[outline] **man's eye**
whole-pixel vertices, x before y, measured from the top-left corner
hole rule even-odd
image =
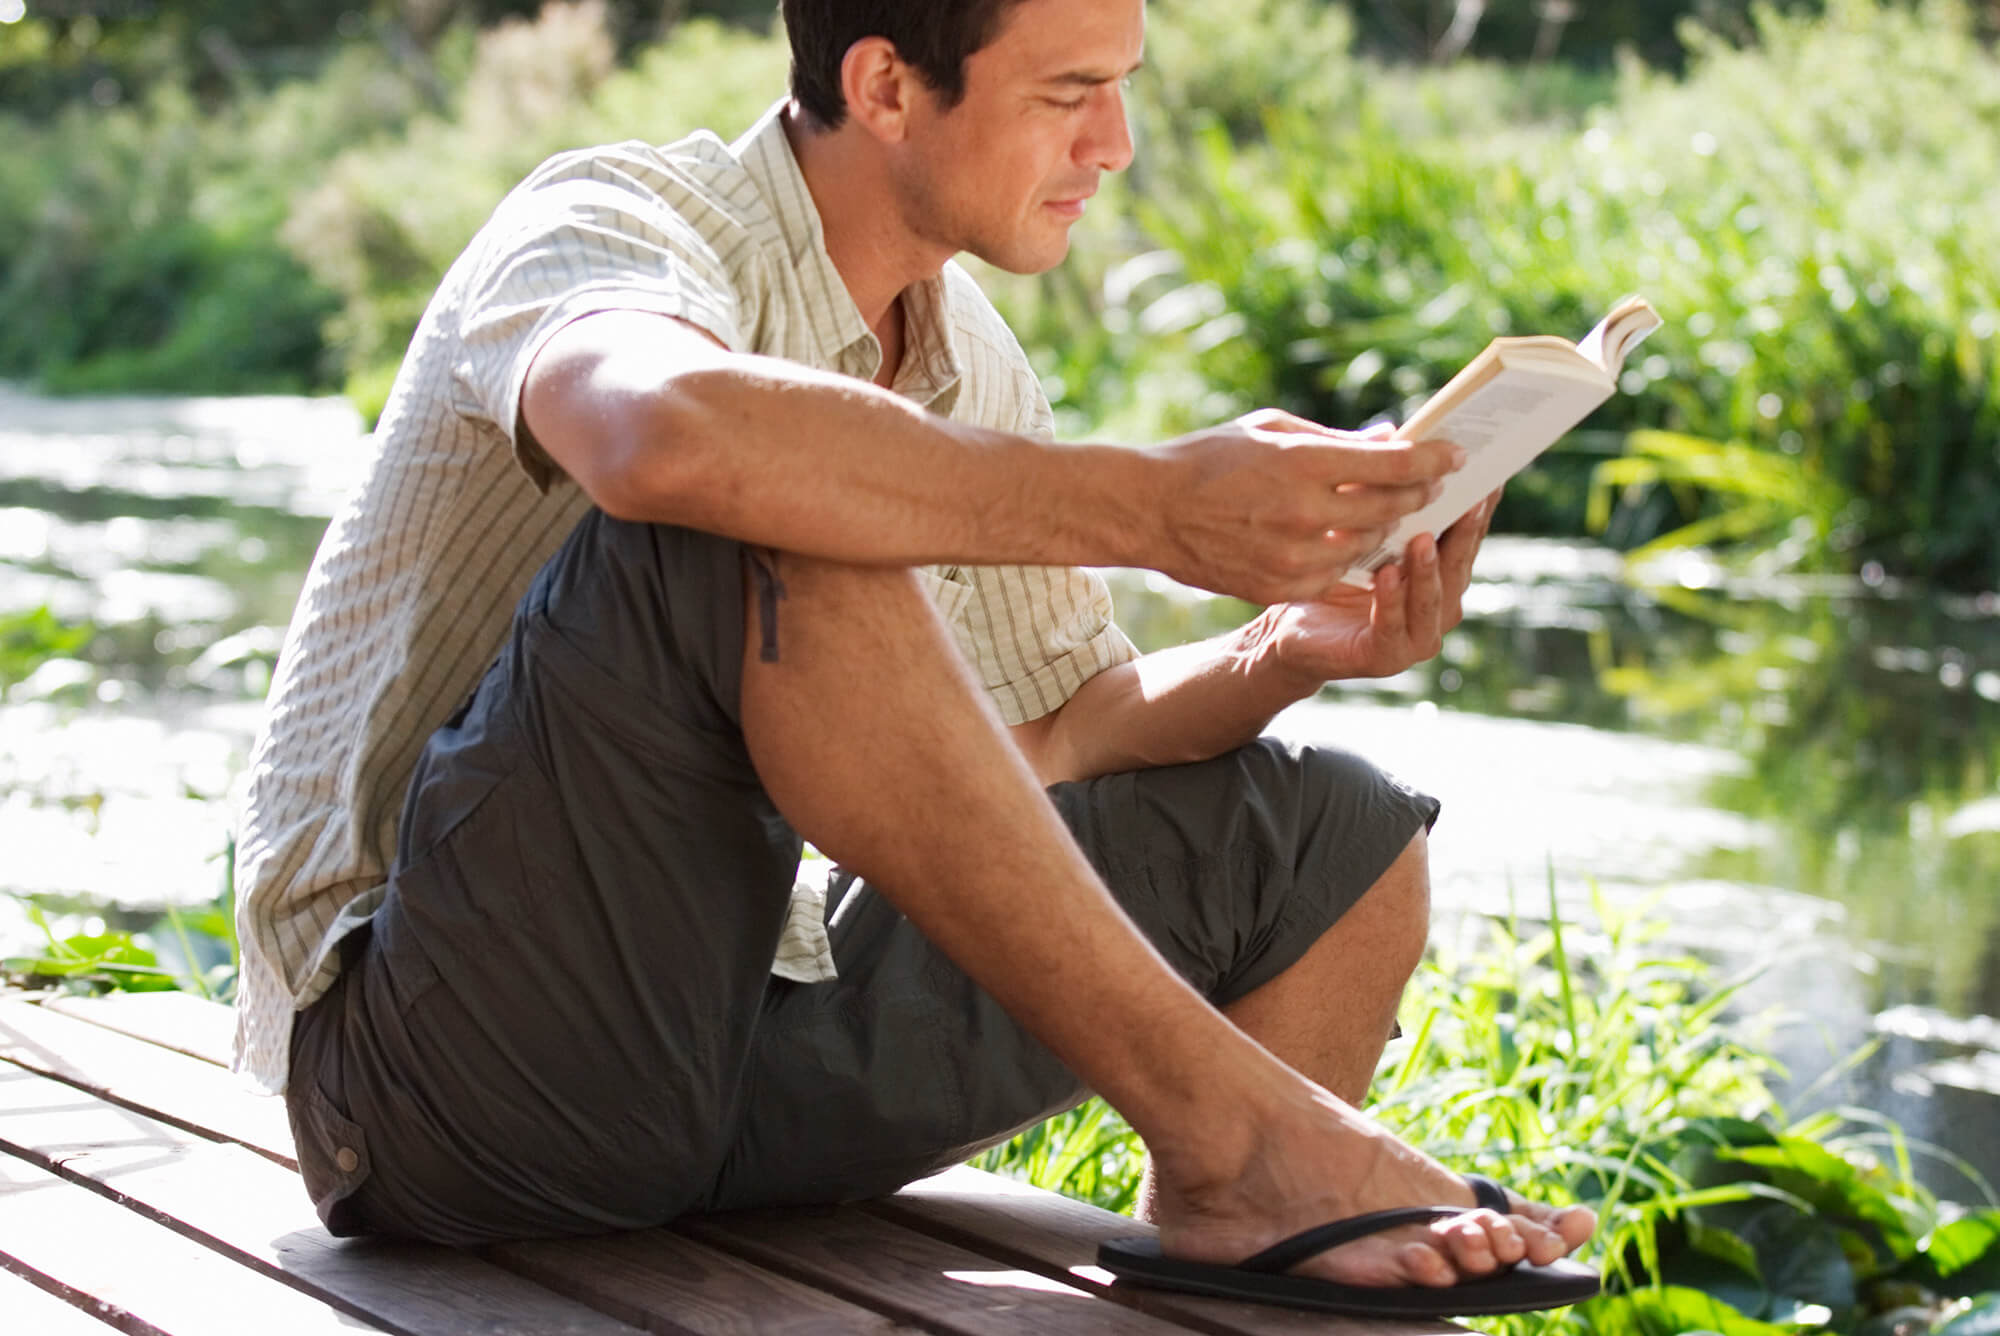
[[[1053,98],[1049,99],[1051,105],[1066,111],[1080,110],[1087,100],[1087,96],[1080,96],[1073,99],[1059,99]]]

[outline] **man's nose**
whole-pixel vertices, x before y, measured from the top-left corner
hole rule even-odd
[[[1117,172],[1127,167],[1133,158],[1133,142],[1125,105],[1122,86],[1113,84],[1108,91],[1109,95],[1096,100],[1097,109],[1089,124],[1089,131],[1084,140],[1079,143],[1077,156],[1081,163],[1104,171]]]

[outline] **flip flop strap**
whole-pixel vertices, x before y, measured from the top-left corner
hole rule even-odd
[[[1286,1272],[1299,1263],[1347,1243],[1404,1226],[1426,1224],[1462,1216],[1470,1210],[1484,1208],[1506,1213],[1509,1205],[1504,1190],[1491,1180],[1474,1174],[1464,1176],[1475,1196],[1476,1207],[1429,1206],[1397,1208],[1364,1214],[1308,1229],[1269,1247],[1237,1265],[1241,1270],[1277,1274]]]

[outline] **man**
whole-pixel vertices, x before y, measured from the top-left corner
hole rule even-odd
[[[1453,446],[1355,437],[1268,412],[1147,450],[1061,445],[1018,345],[951,259],[961,249],[1020,272],[1055,265],[1101,176],[1130,159],[1120,83],[1140,63],[1144,0],[975,0],[926,6],[786,0],[795,93],[735,144],[622,145],[552,159],[506,201],[439,287],[384,416],[371,477],[328,531],[282,658],[243,822],[241,1067],[288,1096],[308,1187],[329,1227],[463,1242],[652,1225],[691,1210],[884,1193],[1098,1090],[1131,1120],[1151,1152],[1147,1207],[1168,1258],[1229,1265],[1310,1225],[1388,1208],[1472,1204],[1474,1189],[1356,1113],[1426,931],[1425,831],[1436,807],[1354,758],[1255,741],[1272,714],[1334,677],[1390,674],[1433,654],[1457,609],[1492,503],[1358,592],[1337,579],[1458,462]],[[1487,1206],[1308,1257],[1297,1272],[1346,1285],[1440,1287],[1570,1253],[1593,1220],[1486,1194]],[[1111,623],[1101,581],[1076,566],[1139,565],[1274,606],[1233,636],[1141,659]],[[792,884],[802,836],[842,865],[828,909]]]

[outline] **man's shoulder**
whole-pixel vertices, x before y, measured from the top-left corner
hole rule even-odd
[[[501,209],[528,207],[566,186],[593,185],[683,211],[693,204],[731,217],[758,210],[762,200],[746,167],[714,133],[703,130],[669,144],[655,144],[635,139],[565,150],[552,155],[528,174],[508,197]]]

